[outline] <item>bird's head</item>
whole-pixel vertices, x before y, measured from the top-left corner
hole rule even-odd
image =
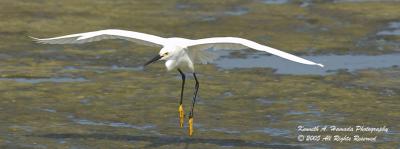
[[[172,48],[162,48],[159,53],[160,57],[161,56],[160,60],[168,60],[172,55],[174,51],[173,52]]]
[[[155,57],[144,64],[144,66],[146,66],[156,61],[161,60],[167,60],[172,56],[173,52],[171,48],[162,48],[159,53],[159,54],[155,56]]]

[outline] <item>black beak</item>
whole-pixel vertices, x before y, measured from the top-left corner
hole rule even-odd
[[[158,55],[156,56],[149,61],[144,64],[144,66],[146,66],[162,58],[162,56]]]

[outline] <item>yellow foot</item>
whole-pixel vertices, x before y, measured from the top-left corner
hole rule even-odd
[[[184,114],[183,107],[184,106],[180,105],[178,111],[179,111],[180,125],[181,129],[183,127],[184,119]]]
[[[189,136],[192,136],[193,132],[193,119],[191,116],[189,119]]]

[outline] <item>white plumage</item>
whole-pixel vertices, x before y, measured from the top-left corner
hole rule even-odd
[[[310,65],[316,65],[322,67],[324,65],[313,62],[291,54],[242,38],[232,37],[217,37],[194,40],[174,37],[175,38],[165,38],[153,35],[130,31],[115,29],[103,30],[90,32],[67,35],[58,37],[42,39],[31,37],[40,43],[49,44],[77,44],[102,40],[107,39],[122,39],[154,47],[162,47],[160,52],[161,60],[166,60],[166,66],[169,71],[181,67],[184,69],[189,68],[190,71],[194,72],[194,63],[208,63],[217,58],[215,54],[205,50],[211,48],[216,50],[223,49],[237,50],[249,48],[270,53],[289,60],[300,63]]]

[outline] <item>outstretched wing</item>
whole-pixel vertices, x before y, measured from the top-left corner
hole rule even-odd
[[[123,39],[146,45],[151,46],[161,47],[166,44],[166,38],[164,38],[148,34],[137,32],[123,30],[113,29],[106,29],[108,30],[104,30],[82,33],[74,34],[63,36],[58,37],[41,39],[37,38],[31,37],[32,38],[39,43],[48,44],[77,44],[97,41],[107,39]]]
[[[187,43],[186,47],[190,47],[189,49],[197,50],[209,47],[214,47],[214,49],[243,49],[246,47],[257,50],[267,52],[292,61],[304,64],[312,65],[316,65],[322,67],[324,67],[324,65],[310,61],[294,55],[263,45],[257,43],[246,39],[234,37],[216,37],[212,38],[207,38],[203,39],[193,40],[189,43]]]

